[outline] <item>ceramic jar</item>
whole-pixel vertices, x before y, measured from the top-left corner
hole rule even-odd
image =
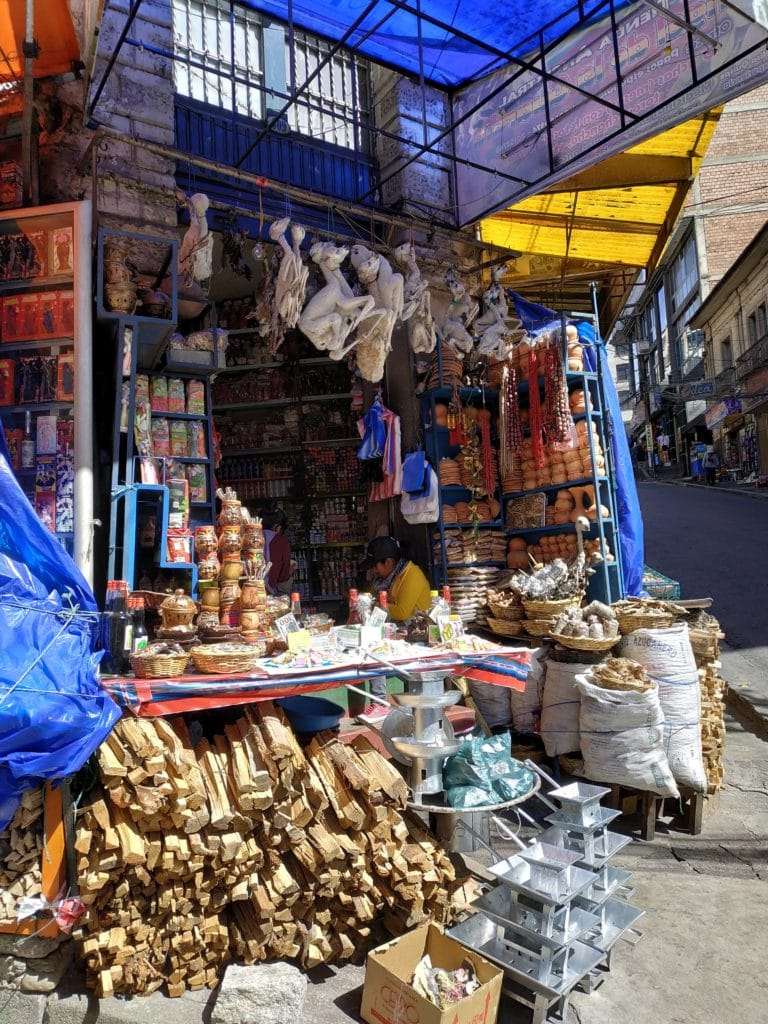
[[[195,550],[198,560],[202,560],[207,556],[216,553],[218,548],[218,542],[215,529],[212,525],[198,526],[194,531],[195,541]]]
[[[241,605],[243,609],[260,609],[265,607],[267,598],[264,581],[248,579],[243,582],[241,589]]]
[[[220,624],[219,618],[220,614],[218,608],[208,607],[203,607],[199,615],[197,624],[198,632],[208,629],[216,629]]]
[[[219,554],[222,559],[239,560],[241,545],[241,534],[239,525],[229,525],[223,527],[219,537],[218,546]]]
[[[222,583],[220,590],[220,601],[219,620],[222,625],[233,626],[239,624],[240,618],[240,587],[236,581],[229,581]]]
[[[104,280],[107,285],[132,284],[135,283],[135,270],[132,265],[120,260],[105,260],[104,267]]]
[[[240,626],[244,633],[255,632],[261,629],[261,613],[256,610],[243,608],[240,612]]]
[[[264,539],[263,530],[261,524],[250,520],[242,525],[242,539],[243,549],[248,552],[251,557],[257,552],[263,552],[264,544]]]
[[[220,591],[217,585],[216,587],[205,587],[200,589],[200,597],[203,608],[214,609],[218,609],[220,605]]]
[[[227,527],[236,527],[240,528],[242,521],[242,510],[240,501],[232,500],[223,500],[217,523],[220,529]]]
[[[201,582],[208,582],[218,580],[220,566],[217,558],[214,554],[210,554],[199,560],[198,565],[198,577]]]
[[[133,311],[137,300],[136,285],[129,283],[121,283],[119,284],[106,284],[104,289],[105,299],[105,306],[108,311],[129,313]]]
[[[229,558],[225,556],[224,560],[221,567],[220,577],[222,582],[227,581],[238,581],[241,577],[243,573],[243,569],[241,561],[236,558]]]
[[[165,599],[160,606],[159,612],[164,630],[175,627],[191,625],[196,614],[197,608],[195,601],[182,590],[177,588],[174,594]]]

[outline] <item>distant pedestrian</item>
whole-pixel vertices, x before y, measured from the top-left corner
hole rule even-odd
[[[713,487],[717,482],[717,477],[720,464],[720,458],[713,446],[708,446],[707,451],[702,461],[702,467],[705,471],[707,484]]]

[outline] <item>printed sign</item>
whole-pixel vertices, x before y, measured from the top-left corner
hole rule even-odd
[[[529,69],[512,63],[458,91],[453,106],[454,119],[467,118],[454,130],[460,224],[470,223],[559,181],[752,89],[768,80],[765,46],[768,34],[752,0],[729,2],[692,0],[687,11],[675,4],[679,17],[688,19],[702,33],[693,37],[662,10],[631,3],[616,11],[615,39],[609,12],[587,22],[581,31],[571,33],[547,52],[544,65],[536,52],[528,55]],[[621,75],[617,82],[617,60]]]
[[[715,384],[713,380],[702,380],[696,382],[688,383],[681,386],[680,393],[682,399],[686,401],[704,398],[713,397],[715,393]]]

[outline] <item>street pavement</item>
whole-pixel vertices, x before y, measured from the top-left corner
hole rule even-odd
[[[677,483],[640,482],[638,489],[645,527],[646,564],[680,582],[683,598],[712,597],[714,602],[711,611],[719,620],[726,635],[722,658],[724,675],[743,712],[759,716],[768,724],[768,546],[766,542],[768,527],[768,500],[754,500],[750,494]]]

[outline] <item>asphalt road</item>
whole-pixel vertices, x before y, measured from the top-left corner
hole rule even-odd
[[[724,673],[735,692],[741,691],[768,717],[768,524],[768,501],[701,488],[650,482],[639,483],[639,494],[644,518],[647,565],[681,582],[683,599],[710,596],[714,599],[712,612],[720,621],[732,651],[724,653]]]

